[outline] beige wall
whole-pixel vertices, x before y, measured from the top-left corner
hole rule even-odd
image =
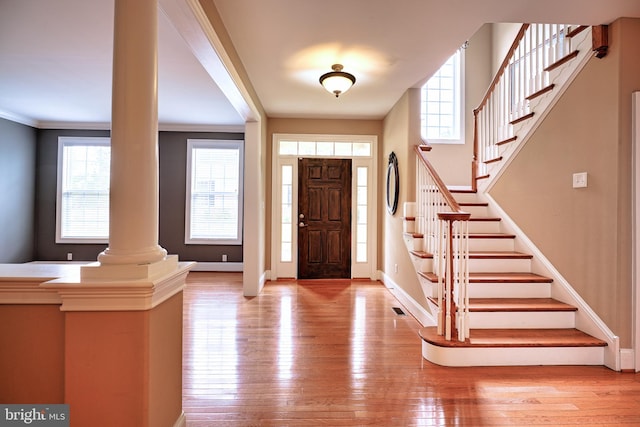
[[[491,25],[491,55],[492,59],[491,64],[491,71],[492,79],[497,72],[520,29],[522,27],[522,23],[496,23]]]
[[[602,59],[592,58],[490,192],[494,198],[620,339],[621,348],[631,347],[632,316],[631,247],[631,92],[640,88],[640,21],[623,19],[610,26],[610,54]],[[588,188],[572,189],[572,173],[588,172]]]
[[[374,135],[378,137],[379,157],[382,138],[382,120],[331,120],[309,119],[277,118],[269,118],[267,122],[266,163],[266,222],[267,226],[266,251],[266,264],[268,269],[271,264],[271,230],[270,230],[272,206],[272,161],[273,157],[272,148],[273,134],[315,134],[348,135]],[[379,218],[378,231],[380,228],[380,220]],[[380,257],[378,263],[380,266]]]
[[[386,198],[382,199],[379,208],[379,216],[382,220],[382,231],[379,243],[379,252],[378,256],[382,263],[382,271],[398,286],[419,304],[426,308],[427,303],[403,239],[403,206],[405,202],[415,201],[415,156],[412,148],[421,142],[418,133],[411,129],[410,123],[415,123],[411,116],[416,113],[415,106],[415,96],[419,97],[419,90],[415,89],[405,93],[395,105],[384,120],[384,132],[382,148],[379,164],[379,169],[384,172],[379,175],[379,185],[381,189],[386,187],[386,173],[389,153],[394,152],[398,158],[399,178],[400,187],[398,202],[398,210],[395,215],[390,215],[386,209]],[[397,272],[394,270],[397,264]]]
[[[465,52],[465,80],[464,87],[465,95],[464,120],[465,144],[432,144],[432,150],[428,156],[430,161],[436,169],[443,180],[447,185],[464,185],[469,186],[471,182],[471,165],[473,158],[473,109],[479,105],[493,77],[491,64],[492,44],[492,24],[482,26],[473,36]],[[419,118],[420,106],[420,99],[419,90],[416,94],[412,103],[412,107],[416,111],[410,115]],[[417,125],[412,125],[411,131],[415,138],[420,138],[419,119]]]

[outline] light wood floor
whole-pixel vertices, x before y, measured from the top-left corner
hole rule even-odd
[[[411,316],[397,316],[391,307],[400,305],[381,283],[366,281],[330,281],[268,282],[260,296],[248,299],[242,296],[241,275],[232,273],[189,273],[185,297],[183,405],[188,427],[219,426],[514,426],[618,425],[640,426],[640,374],[618,373],[603,367],[542,367],[446,368],[431,364],[421,357],[421,345],[417,332],[420,326]]]

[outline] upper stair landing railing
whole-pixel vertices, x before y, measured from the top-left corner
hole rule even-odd
[[[436,318],[439,335],[444,335],[447,340],[456,339],[464,342],[469,336],[469,308],[468,285],[469,281],[468,262],[469,257],[468,240],[468,225],[470,214],[463,211],[426,157],[427,146],[421,145],[415,147],[416,155],[416,231],[423,236],[423,245],[422,251],[433,255],[433,272],[438,276],[436,304],[437,308]]]
[[[523,24],[480,104],[474,111],[474,156],[472,170],[472,188],[477,189],[477,180],[488,177],[488,165],[501,160],[501,146],[519,138],[514,133],[514,125],[532,117],[534,113],[529,109],[531,100],[553,89],[554,85],[550,80],[550,71],[577,56],[578,52],[572,44],[575,36],[589,27],[558,24]]]

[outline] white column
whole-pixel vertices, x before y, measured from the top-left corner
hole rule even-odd
[[[112,106],[110,215],[109,247],[97,257],[102,265],[152,264],[166,258],[166,251],[158,245],[158,176],[157,71],[158,15],[157,0],[115,0]]]

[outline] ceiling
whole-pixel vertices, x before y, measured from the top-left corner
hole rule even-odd
[[[407,89],[422,84],[447,57],[486,22],[530,22],[596,24],[609,23],[619,17],[640,17],[639,0],[403,0],[326,0],[319,2],[300,0],[213,0],[260,101],[269,117],[382,119]],[[0,0],[0,117],[39,127],[108,128],[111,114],[111,77],[113,22],[113,0]],[[159,121],[161,129],[212,130],[242,126],[245,118],[208,65],[206,55],[215,56],[215,50],[208,53],[195,49],[190,36],[195,21],[180,22],[172,7],[184,7],[190,0],[161,0],[159,18]],[[317,79],[338,61],[358,79],[353,88],[338,99],[321,89]]]

